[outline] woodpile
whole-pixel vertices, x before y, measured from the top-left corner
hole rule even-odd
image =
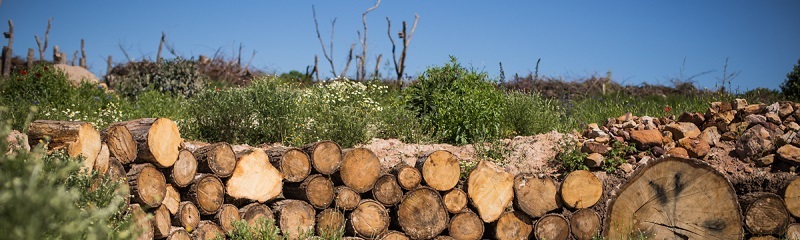
[[[800,236],[800,178],[794,176],[800,161],[800,126],[795,123],[800,117],[796,104],[752,105],[737,100],[732,103],[714,103],[707,113],[682,114],[678,119],[625,116],[610,120],[604,127],[592,123],[578,140],[583,152],[606,154],[614,142],[633,144],[642,152],[620,157],[627,160],[612,176],[594,167],[562,174],[512,174],[491,161],[480,161],[474,168],[464,173],[458,157],[445,150],[420,153],[416,163],[385,166],[371,150],[364,148],[341,149],[334,141],[323,141],[298,147],[264,147],[232,146],[227,143],[198,144],[183,143],[175,123],[168,119],[140,119],[114,124],[101,132],[82,122],[36,121],[30,125],[29,144],[49,143],[50,149],[65,149],[72,156],[82,156],[93,161],[85,166],[115,178],[124,178],[129,187],[129,213],[143,232],[141,239],[210,239],[232,230],[233,222],[241,220],[253,225],[260,220],[271,220],[286,238],[297,239],[308,233],[322,235],[341,232],[349,239],[591,239],[602,236],[609,240],[642,237],[658,239],[734,239]],[[745,167],[769,168],[769,174],[740,177],[707,162],[713,160],[707,147],[732,145]],[[590,166],[603,166],[601,161]]]

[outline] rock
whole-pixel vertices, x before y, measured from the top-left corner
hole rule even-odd
[[[768,166],[772,164],[774,162],[775,154],[770,154],[768,155],[754,160],[754,161],[757,166],[762,167]]]
[[[708,152],[710,148],[709,144],[704,140],[698,137],[692,138],[682,138],[678,141],[681,147],[685,148],[687,152],[689,157],[696,158],[701,158],[705,156]]]
[[[86,69],[78,66],[72,66],[65,64],[54,64],[53,67],[63,72],[67,75],[69,81],[75,86],[79,86],[83,82],[87,82],[91,84],[98,84],[99,82],[98,78],[92,73]]]
[[[627,174],[633,173],[634,167],[632,164],[628,163],[624,163],[619,166],[619,167],[621,170]]]
[[[641,158],[638,162],[638,164],[646,164],[653,158],[649,156],[645,156]]]
[[[769,112],[778,113],[780,108],[780,103],[776,102],[772,104],[766,106],[764,110],[767,112]]]
[[[600,143],[608,143],[610,141],[610,137],[608,136],[602,136],[600,137],[596,137],[594,138],[595,142]]]
[[[800,131],[800,124],[798,124],[795,122],[790,122],[784,126],[788,127],[786,128],[793,131]]]
[[[720,140],[723,141],[732,141],[737,140],[738,135],[734,132],[725,132],[721,135]]]
[[[786,101],[782,101],[784,102],[780,102],[780,105],[778,111],[778,115],[782,118],[784,118],[791,115],[795,110],[792,105],[792,102]]]
[[[604,157],[602,154],[596,153],[591,153],[585,158],[584,162],[588,167],[593,168],[598,168],[602,166],[604,161]]]
[[[644,129],[647,130],[657,130],[658,128],[654,118],[652,117],[646,116],[644,116],[640,118],[642,124],[644,125]]]
[[[587,137],[592,138],[608,136],[608,134],[599,128],[599,126],[595,123],[589,123],[587,127],[588,132],[586,135]]]
[[[661,147],[653,147],[651,150],[653,154],[653,156],[658,157],[659,157],[665,154],[666,151]]]
[[[676,147],[669,150],[664,155],[676,157],[688,158],[689,156],[687,150],[681,147]]]
[[[783,145],[789,144],[800,145],[800,135],[798,135],[798,132],[793,131],[789,131],[782,135],[779,140],[781,140],[777,143],[782,146]]]
[[[767,122],[767,120],[765,116],[761,115],[749,115],[744,118],[744,122],[746,122],[748,127],[760,124],[763,124]]]
[[[758,114],[762,113],[765,108],[765,105],[761,104],[750,104],[752,105],[748,105],[743,109],[742,110],[742,115],[746,116],[747,115]]]
[[[781,147],[777,150],[777,154],[781,160],[783,160],[793,164],[796,165],[800,164],[800,148],[797,147],[790,144],[788,144]]]
[[[678,117],[678,122],[689,122],[693,123],[697,126],[703,126],[703,124],[705,120],[705,118],[702,114],[694,112],[685,112]]]
[[[694,137],[698,137],[701,133],[701,132],[696,124],[688,122],[677,122],[679,123],[668,124],[665,129],[673,134],[673,139],[678,140],[676,139],[681,139],[687,137],[693,138]]]
[[[632,121],[634,118],[634,117],[631,112],[627,112],[627,113],[620,116],[616,118],[616,123],[623,123],[628,121]]]
[[[638,124],[634,121],[633,120],[629,120],[622,123],[622,128],[627,129],[636,128]]]
[[[629,132],[631,141],[636,144],[637,148],[644,150],[652,147],[659,146],[663,145],[663,138],[661,133],[657,130],[633,130]]]
[[[775,124],[779,124],[781,123],[781,119],[778,114],[772,113],[766,113],[764,116],[768,122],[774,123]]]
[[[584,142],[582,148],[581,146],[581,151],[585,153],[593,153],[606,154],[610,149],[610,147],[600,143],[589,141],[585,142]]]
[[[738,98],[736,99],[734,99],[731,103],[733,110],[741,110],[745,108],[748,105],[746,99],[742,99]]]
[[[713,127],[708,127],[704,129],[700,137],[700,138],[704,140],[711,146],[715,146],[719,143],[721,136],[719,132],[715,126],[711,126]]]
[[[761,157],[766,155],[773,151],[775,148],[774,140],[778,138],[781,135],[774,135],[766,128],[761,125],[758,125],[746,130],[736,142],[736,152],[740,158],[752,159]]]

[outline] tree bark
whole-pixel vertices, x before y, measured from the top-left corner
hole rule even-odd
[[[542,216],[549,212],[560,208],[560,197],[558,194],[558,188],[554,181],[548,176],[539,177],[532,175],[522,174],[524,175],[517,175],[514,180],[515,206],[520,210],[533,217],[537,218]]]
[[[369,191],[373,188],[376,181],[381,176],[382,170],[380,162],[376,155],[371,150],[364,148],[355,148],[353,149],[347,149],[343,151],[343,159],[340,167],[340,171],[335,175],[335,179],[339,180],[345,185],[359,193],[364,193]]]
[[[602,196],[603,193],[602,184],[599,179],[590,172],[585,170],[577,170],[568,174],[561,186],[561,196],[565,205],[573,209],[587,208],[592,206],[597,203]]]
[[[198,210],[201,215],[212,215],[216,213],[223,204],[225,194],[224,187],[221,180],[217,177],[211,174],[199,174],[195,176],[194,183],[190,186],[186,199],[195,204]]]
[[[110,157],[110,152],[106,144],[102,142],[101,147],[101,148],[95,160],[93,168],[96,171],[101,174],[105,174],[108,172]]]
[[[196,230],[192,231],[192,239],[199,240],[211,240],[220,237],[224,239],[225,235],[221,228],[217,224],[212,221],[208,220],[201,220]]]
[[[191,240],[190,234],[184,229],[185,228],[172,226],[170,230],[169,236],[165,239],[170,240]]]
[[[180,198],[180,194],[175,187],[171,184],[166,184],[166,192],[164,200],[163,200],[161,205],[166,207],[168,209],[169,213],[173,215],[177,213],[181,200]]]
[[[220,226],[223,231],[227,233],[234,230],[233,223],[237,221],[241,220],[239,209],[235,206],[231,204],[223,204],[214,217],[215,222]]]
[[[194,177],[197,173],[198,162],[196,160],[193,154],[189,151],[184,149],[179,152],[178,158],[171,168],[165,170],[165,175],[169,182],[180,188],[186,187],[192,184],[194,180]]]
[[[47,144],[49,150],[54,150],[65,149],[67,153],[70,157],[84,156],[82,171],[90,170],[94,165],[95,160],[101,149],[101,140],[99,132],[90,123],[82,122],[53,121],[51,120],[37,120],[30,123],[28,131],[28,140],[31,147],[35,146],[41,142]]]
[[[481,161],[470,173],[467,182],[467,192],[471,203],[477,210],[482,219],[487,223],[494,222],[506,209],[512,201],[514,197],[513,188],[514,176],[492,163],[487,161]]]
[[[588,209],[581,209],[573,213],[569,220],[570,224],[571,232],[575,239],[580,240],[590,240],[594,237],[600,234],[600,231],[602,227],[602,223],[600,218],[598,214],[594,210],[586,208]]]
[[[290,183],[286,184],[283,190],[284,194],[287,198],[298,199],[306,201],[316,208],[319,209],[325,209],[334,201],[334,186],[332,181],[320,174],[316,174],[308,177],[301,183]]]
[[[248,202],[255,201],[264,203],[275,198],[280,195],[283,187],[282,178],[282,174],[274,167],[269,162],[269,158],[263,150],[258,148],[251,148],[240,152],[236,156],[238,160],[232,175],[226,184],[227,196],[235,201],[241,201]]]
[[[394,174],[397,179],[398,183],[403,189],[407,190],[411,190],[419,186],[422,180],[422,176],[419,170],[413,167],[409,166],[403,162],[401,162],[393,167],[391,172]]]
[[[338,186],[334,188],[335,197],[334,200],[334,204],[337,209],[341,209],[345,211],[350,211],[355,209],[358,205],[361,200],[359,193],[348,187],[344,186]]]
[[[259,221],[274,220],[274,216],[273,212],[267,205],[260,203],[251,203],[239,209],[239,214],[241,219],[245,221],[250,225],[256,225]]]
[[[790,181],[784,192],[784,200],[787,208],[791,215],[795,217],[800,218],[800,177],[796,177]]]
[[[528,216],[521,212],[509,211],[502,214],[494,224],[494,238],[500,240],[504,240],[529,239],[533,229],[533,222]],[[543,239],[549,239],[548,237]]]
[[[283,174],[285,182],[301,182],[310,175],[312,166],[308,156],[301,150],[297,148],[283,147],[275,147],[265,150],[265,151],[269,157],[269,160],[275,168],[276,168]]]
[[[170,231],[171,225],[170,213],[166,206],[162,204],[162,205],[157,208],[152,212],[153,218],[152,220],[153,224],[154,234],[155,238],[165,238],[169,235]]]
[[[389,213],[382,204],[374,200],[368,199],[363,199],[358,205],[349,215],[346,228],[346,233],[366,238],[374,238],[383,234],[387,231],[390,223]]]
[[[465,210],[467,206],[468,202],[468,198],[466,192],[458,188],[454,188],[444,194],[442,198],[444,206],[449,213],[456,214],[461,212]]]
[[[397,208],[398,223],[404,232],[412,239],[430,239],[440,234],[448,225],[449,217],[441,198],[437,191],[429,187],[420,187],[407,193]]]
[[[465,211],[454,215],[451,219],[448,225],[448,229],[449,235],[455,239],[460,240],[477,240],[481,239],[484,234],[484,223],[478,215],[471,211]]]
[[[536,239],[561,240],[565,240],[569,239],[570,235],[570,228],[569,223],[566,218],[560,215],[554,214],[548,214],[539,219],[536,223],[534,229],[534,235]]]
[[[191,202],[187,201],[179,202],[179,207],[177,211],[172,218],[172,225],[182,227],[185,229],[193,230],[197,228],[201,219],[199,212],[195,204]]]
[[[166,195],[166,183],[163,174],[154,166],[151,164],[145,163],[131,165],[131,167],[127,174],[128,183],[135,202],[147,207],[154,208],[160,206]]]
[[[389,206],[393,206],[400,202],[403,196],[403,192],[397,182],[394,175],[388,174],[384,174],[376,180],[375,187],[371,190],[372,198],[388,207]]]
[[[332,236],[336,236],[339,232],[343,232],[345,227],[345,222],[346,220],[344,214],[338,210],[330,208],[324,210],[317,214],[316,219],[316,234],[321,237]]]
[[[115,159],[117,158],[110,158],[109,161],[109,165],[108,170],[106,174],[110,179],[119,180],[120,180],[127,176],[127,173],[124,167],[120,162]]]
[[[182,140],[177,126],[172,120],[165,118],[144,118],[111,124],[109,127],[118,126],[123,126],[127,128],[136,143],[137,155],[136,161],[152,163],[161,168],[171,167],[177,159],[179,153],[178,148]]]
[[[421,171],[423,181],[426,185],[438,191],[447,191],[456,186],[460,177],[460,167],[458,162],[458,158],[448,151],[444,150],[438,150],[432,152],[424,153],[421,155],[416,163],[416,167]]]
[[[744,214],[745,226],[750,233],[756,235],[778,235],[782,234],[789,223],[789,214],[784,203],[780,196],[772,193],[760,192],[745,194],[747,195],[741,196],[740,204],[745,209]]]
[[[229,144],[222,142],[208,145],[195,150],[193,153],[198,163],[198,167],[197,171],[201,173],[211,173],[221,178],[230,177],[233,173],[237,163],[237,159],[233,150]]]
[[[340,169],[339,168],[342,161],[342,151],[339,145],[332,141],[320,141],[303,146],[302,148],[308,155],[314,170],[319,173],[329,175],[333,174]]]
[[[306,202],[292,199],[286,199],[274,203],[273,208],[276,220],[276,224],[280,229],[283,236],[289,239],[298,239],[305,234],[314,231],[316,213],[313,207]]]
[[[102,133],[102,140],[108,145],[111,156],[115,157],[124,164],[132,163],[136,158],[138,150],[136,142],[128,129],[123,125],[112,125],[104,130]]]

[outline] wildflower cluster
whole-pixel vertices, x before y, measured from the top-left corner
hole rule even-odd
[[[382,105],[373,99],[372,96],[379,96],[387,93],[387,86],[370,83],[364,83],[350,80],[346,78],[337,78],[313,85],[312,87],[301,90],[299,100],[301,104],[313,102],[334,106],[349,106],[356,107],[368,112],[379,112],[383,110]]]

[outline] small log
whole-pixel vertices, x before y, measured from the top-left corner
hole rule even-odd
[[[146,213],[139,204],[130,204],[128,212],[133,214],[133,224],[135,224],[137,230],[139,235],[136,239],[139,240],[153,239],[155,237],[153,225],[151,220]]]
[[[275,214],[276,224],[280,229],[283,236],[289,239],[298,239],[305,234],[309,233],[313,233],[316,219],[316,213],[313,206],[306,202],[292,199],[288,199],[275,202],[272,208]]]
[[[246,202],[255,201],[264,203],[275,198],[280,195],[283,187],[282,174],[274,167],[269,162],[267,154],[262,150],[258,148],[251,148],[237,153],[237,162],[235,170],[226,184],[226,190],[227,196],[235,201],[242,201]]]
[[[513,186],[514,176],[504,170],[493,163],[488,161],[481,161],[470,173],[467,181],[467,193],[470,199],[471,203],[477,210],[484,222],[489,223],[497,220],[511,203],[514,197]]]
[[[171,184],[166,184],[166,192],[164,200],[163,200],[161,205],[166,207],[168,209],[169,213],[173,215],[177,213],[181,201],[180,196],[180,194],[175,187]]]
[[[198,210],[201,215],[212,215],[216,213],[223,204],[225,194],[224,187],[221,180],[213,174],[196,174],[194,182],[190,187],[186,197],[184,198],[195,204]]]
[[[178,148],[182,140],[177,126],[172,120],[165,118],[144,118],[111,124],[109,127],[118,126],[125,126],[128,130],[136,143],[137,155],[136,161],[152,163],[159,167],[164,168],[172,166],[177,159],[179,153]]]
[[[509,211],[502,214],[494,224],[494,238],[500,240],[529,239],[533,229],[533,223],[531,219],[522,212]],[[549,238],[538,238],[541,239],[551,239]]]
[[[419,170],[406,164],[402,162],[393,167],[391,172],[396,178],[398,183],[403,189],[408,190],[412,190],[418,186],[419,186],[422,180],[422,176]]]
[[[746,209],[744,213],[744,222],[747,229],[751,234],[758,235],[778,235],[782,234],[789,223],[789,214],[781,197],[773,193],[759,192],[747,194],[741,197],[741,205]]]
[[[114,158],[113,157],[109,159],[109,166],[108,170],[106,174],[110,179],[117,180],[121,180],[128,175],[123,165],[118,161]]]
[[[601,230],[602,224],[600,217],[597,212],[591,209],[581,209],[573,213],[569,220],[572,234],[575,239],[580,240],[590,240],[599,235]]]
[[[788,226],[786,230],[786,234],[785,235],[787,239],[795,240],[800,239],[800,223],[793,223]]]
[[[558,194],[558,188],[554,181],[548,176],[539,177],[532,175],[522,174],[516,176],[514,180],[515,206],[520,210],[535,218],[543,216],[547,213],[560,208],[560,197]]]
[[[536,223],[534,229],[534,235],[536,239],[561,240],[565,240],[569,239],[570,235],[570,228],[569,223],[566,218],[560,215],[554,214],[548,214],[539,219]]]
[[[237,163],[237,159],[233,150],[229,144],[222,142],[216,143],[205,146],[198,149],[193,152],[198,164],[197,171],[201,173],[211,173],[221,178],[230,177],[233,173]]]
[[[101,174],[106,174],[108,171],[109,166],[110,152],[106,144],[102,142],[101,147],[101,148],[96,158],[94,163],[93,170],[96,171]]]
[[[179,207],[176,213],[172,217],[172,225],[182,227],[188,231],[192,231],[197,228],[201,219],[199,212],[196,206],[191,202],[187,201],[179,202]]]
[[[219,238],[225,239],[225,235],[221,228],[217,224],[212,221],[208,220],[201,220],[196,230],[192,231],[192,239],[197,240],[211,240]]]
[[[337,209],[341,209],[345,211],[350,211],[355,209],[358,205],[361,200],[359,193],[348,187],[344,186],[338,186],[334,188],[335,197],[334,200],[334,204]]]
[[[171,183],[178,187],[183,188],[189,186],[194,180],[194,178],[197,173],[197,168],[198,164],[193,154],[189,151],[184,149],[179,152],[178,158],[171,168],[165,169],[165,175],[170,183]]]
[[[364,240],[364,238],[358,237],[349,237],[345,236],[347,237],[342,237],[342,240]]]
[[[220,226],[224,233],[228,233],[234,230],[233,222],[241,220],[239,209],[235,206],[231,204],[223,204],[214,217],[214,221]]]
[[[148,163],[131,165],[131,167],[127,174],[128,183],[135,202],[147,207],[152,208],[160,206],[166,195],[166,183],[163,174],[154,166]]]
[[[256,225],[261,221],[274,220],[274,216],[273,212],[267,205],[260,203],[251,203],[239,209],[239,214],[241,219],[245,221],[250,225]]]
[[[170,213],[165,205],[161,205],[152,212],[153,218],[152,220],[153,224],[154,234],[155,238],[165,238],[170,234],[171,220]]]
[[[53,121],[51,120],[37,120],[30,123],[28,131],[28,137],[29,145],[33,147],[41,142],[47,144],[49,150],[56,150],[65,149],[67,153],[70,157],[84,156],[82,171],[91,171],[96,159],[101,149],[101,140],[100,133],[90,123],[82,122]]]
[[[481,239],[484,234],[484,223],[478,215],[471,211],[466,211],[454,215],[451,219],[448,225],[448,229],[449,235],[455,239],[460,240],[477,240]]]
[[[285,182],[301,182],[310,174],[312,166],[308,155],[298,148],[282,147],[274,147],[264,151],[269,155],[269,160],[275,168],[276,168],[283,174]]]
[[[390,231],[389,231],[379,238],[381,240],[410,240],[410,238],[403,233],[398,231],[392,231],[394,230]]]
[[[565,205],[571,208],[576,209],[587,208],[592,206],[599,201],[603,194],[602,184],[599,179],[590,172],[585,170],[579,170],[569,173],[564,180],[561,186],[561,196]]]
[[[375,187],[371,190],[372,198],[386,206],[394,206],[402,200],[403,194],[402,190],[398,184],[396,179],[394,175],[388,174],[384,174],[376,180]]]
[[[129,164],[134,162],[138,154],[137,144],[132,135],[125,125],[111,125],[104,130],[101,135],[104,142],[108,145],[111,156],[116,158],[124,164]]]
[[[345,185],[359,193],[364,193],[369,191],[373,188],[375,183],[382,173],[382,168],[379,160],[375,154],[370,150],[365,148],[355,148],[353,149],[347,149],[343,151],[343,159],[340,167],[340,171],[335,174],[335,179],[339,180]]]
[[[325,209],[334,201],[334,186],[332,181],[320,174],[316,174],[307,177],[305,180],[300,183],[288,183],[283,187],[284,196],[288,198],[302,200],[306,201],[316,208],[319,209]]]
[[[439,236],[435,236],[437,237],[433,238],[433,240],[454,240],[454,238],[450,236],[442,235]]]
[[[468,198],[466,192],[458,188],[453,188],[453,189],[445,193],[442,198],[444,206],[449,213],[456,214],[461,212],[465,210],[467,206],[468,202]]]
[[[460,167],[458,162],[458,158],[448,151],[444,150],[439,150],[422,154],[416,163],[416,167],[421,171],[423,181],[426,185],[438,191],[447,191],[456,186],[460,177]]]
[[[366,238],[372,238],[383,235],[388,229],[390,222],[389,214],[385,207],[380,203],[374,200],[368,199],[363,199],[358,205],[349,215],[346,227],[346,233]]]
[[[398,223],[404,232],[413,239],[430,239],[440,234],[448,225],[449,216],[447,211],[438,192],[430,187],[420,187],[407,193],[397,207]]]
[[[169,236],[165,239],[170,240],[191,240],[190,234],[184,229],[185,228],[172,226],[170,230]]]
[[[800,177],[795,177],[797,178],[792,179],[786,188],[784,192],[784,200],[787,208],[791,215],[795,217],[800,218]]]
[[[329,175],[331,175],[338,171],[342,160],[342,151],[339,145],[332,141],[320,141],[303,146],[302,148],[308,155],[314,170],[319,173]]]
[[[317,214],[316,219],[316,234],[324,238],[332,236],[337,236],[339,233],[344,231],[345,225],[346,220],[344,214],[338,210],[329,208],[324,210]]]

